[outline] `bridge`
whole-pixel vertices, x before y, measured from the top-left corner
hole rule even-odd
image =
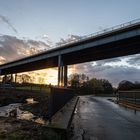
[[[139,19],[123,24],[110,28],[104,30],[88,36],[84,37],[83,38],[60,46],[44,52],[34,55],[21,59],[1,65],[0,66],[0,75],[14,74],[15,73],[24,72],[43,69],[43,68],[47,68],[58,67],[58,86],[63,85],[63,86],[67,86],[67,73],[68,65],[76,64],[85,62],[101,60],[105,59],[118,57],[123,56],[136,54],[140,53],[140,19]]]

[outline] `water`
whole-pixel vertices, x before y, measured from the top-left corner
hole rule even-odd
[[[20,103],[15,103],[13,104],[8,104],[10,105],[0,107],[0,117],[14,117],[21,120],[27,120],[42,124],[45,124],[45,120],[44,120],[40,117],[36,116],[32,113],[28,111],[24,110],[21,110],[20,107],[24,104]],[[35,101],[31,98],[30,98],[26,100],[28,105],[29,104],[38,103]]]
[[[17,107],[18,109],[21,105],[21,103],[16,103],[12,104],[8,104],[10,105],[0,107],[0,116],[3,117],[9,117],[10,116],[12,111],[17,110]]]

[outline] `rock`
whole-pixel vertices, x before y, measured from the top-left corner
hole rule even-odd
[[[9,117],[13,117],[16,118],[17,114],[17,109],[15,109],[9,112]]]

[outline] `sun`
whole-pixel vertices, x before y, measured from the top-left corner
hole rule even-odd
[[[57,80],[58,74],[57,69],[55,69],[49,68],[51,69],[46,69],[47,75],[45,79],[45,82],[46,84],[57,85]]]
[[[57,85],[58,83],[58,68],[47,68],[49,69],[44,69],[35,71],[20,73],[18,75],[20,78],[22,74],[26,74],[26,75],[30,76],[31,80],[31,83],[38,84]],[[70,66],[68,70],[68,76],[74,72],[75,71],[75,67],[74,66]],[[21,82],[19,78],[16,80],[18,80],[17,82],[21,83],[22,81]]]

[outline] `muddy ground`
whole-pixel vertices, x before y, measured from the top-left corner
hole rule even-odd
[[[51,129],[39,124],[29,121],[22,120],[18,120],[14,118],[8,118],[0,117],[0,140],[64,140],[65,138],[65,132],[61,130],[57,129]]]
[[[22,110],[26,110],[29,111],[34,114],[38,116],[46,117],[48,110],[48,101],[49,103],[48,99],[49,93],[45,92],[26,91],[20,90],[16,90],[12,89],[2,90],[0,88],[0,106],[4,106],[14,103],[23,103],[22,107],[21,108]],[[38,103],[31,104],[27,104],[27,99],[30,99],[33,98],[33,100],[37,102]]]
[[[26,120],[21,120],[16,118],[16,115],[13,115],[9,117],[0,117],[0,140],[43,140],[52,139],[50,140],[64,139],[61,137],[65,136],[62,134],[66,132],[64,132],[59,130],[49,129],[46,126],[46,124],[36,123],[32,121]],[[37,117],[39,117],[46,121],[47,121],[48,103],[49,103],[48,98],[48,94],[50,93],[42,92],[36,92],[17,90],[12,89],[8,89],[4,91],[2,90],[0,90],[0,107],[15,103],[21,103],[20,109],[24,111],[28,111],[35,115]],[[32,99],[36,102],[34,103],[27,103],[27,99]]]

